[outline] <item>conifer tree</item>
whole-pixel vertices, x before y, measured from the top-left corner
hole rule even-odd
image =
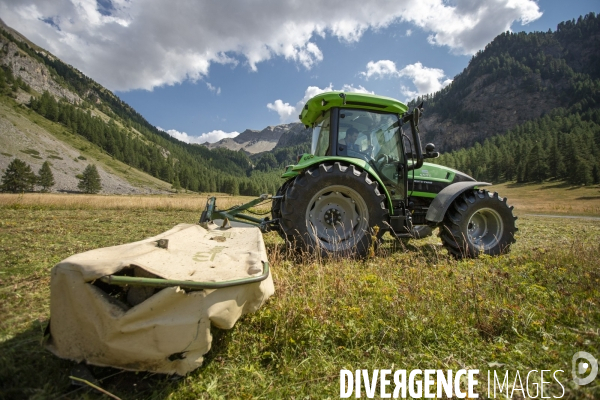
[[[8,166],[2,178],[2,182],[0,188],[3,191],[17,193],[27,191],[33,191],[33,187],[36,181],[36,177],[29,165],[23,161],[17,158],[15,158]]]
[[[55,181],[48,161],[45,161],[40,169],[38,173],[38,177],[37,181],[38,185],[42,186],[42,192],[48,192],[50,187],[52,187],[55,183]]]
[[[530,152],[528,156],[527,163],[527,173],[524,180],[531,180],[541,182],[545,179],[548,168],[544,154],[544,153],[539,143],[536,142]]]
[[[176,174],[172,184],[172,189],[173,189],[177,192],[179,192],[182,188],[181,184],[180,183],[179,178]]]
[[[77,187],[85,193],[93,194],[97,193],[102,189],[101,180],[99,174],[95,165],[89,164],[88,165],[82,174],[77,176],[80,181]]]

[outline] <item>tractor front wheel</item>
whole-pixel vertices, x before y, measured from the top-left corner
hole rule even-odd
[[[502,199],[495,193],[491,193],[485,190],[470,190],[460,195],[450,206],[446,213],[440,229],[439,235],[446,249],[457,258],[470,257],[476,257],[480,254],[497,255],[503,252],[508,252],[511,244],[515,242],[514,236],[517,230],[515,223],[516,218],[512,212],[513,207],[509,207],[506,202],[506,198]]]
[[[288,241],[298,249],[312,252],[316,251],[325,256],[363,256],[367,255],[373,239],[378,240],[384,232],[384,221],[387,221],[388,211],[385,206],[385,196],[380,190],[377,182],[366,172],[353,165],[345,165],[339,162],[331,164],[321,164],[312,167],[294,179],[287,188],[281,206],[281,228]]]

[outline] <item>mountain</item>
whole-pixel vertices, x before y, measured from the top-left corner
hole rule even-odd
[[[58,184],[52,190],[77,191],[75,175],[79,175],[88,163],[96,164],[102,178],[105,193],[143,193],[169,190],[171,186],[199,192],[222,192],[252,195],[275,192],[279,185],[279,171],[255,170],[253,163],[245,152],[187,144],[175,139],[148,123],[142,116],[112,93],[77,70],[29,41],[20,34],[0,21],[0,124],[3,134],[0,138],[0,169],[4,170],[13,158],[20,158],[32,165],[35,172],[44,161],[49,161]],[[276,126],[265,138],[274,147],[279,130]]]
[[[204,143],[203,145],[210,149],[219,148],[225,148],[234,151],[243,150],[250,154],[263,153],[261,152],[270,151],[277,146],[281,138],[286,137],[291,133],[296,132],[298,125],[303,126],[299,123],[293,124],[285,124],[274,126],[269,126],[261,131],[247,129],[234,138],[226,138],[214,143]]]
[[[545,32],[502,34],[472,59],[468,66],[449,87],[424,99],[429,111],[428,116],[422,120],[421,131],[426,141],[432,141],[447,151],[435,162],[467,172],[479,180],[498,183],[503,181],[538,182],[550,179],[563,181],[572,185],[591,185],[600,183],[600,52],[600,17],[591,12],[586,16],[559,24],[555,32]]]
[[[425,141],[435,143],[439,150],[447,151],[469,146],[495,135],[502,134],[519,125],[543,116],[558,108],[572,108],[575,104],[580,113],[599,106],[600,96],[595,86],[600,74],[600,20],[593,12],[579,19],[560,23],[555,32],[511,33],[507,32],[500,35],[474,56],[465,70],[456,76],[451,84],[439,92],[418,98],[411,105],[424,101],[426,113],[421,124],[421,132]]]

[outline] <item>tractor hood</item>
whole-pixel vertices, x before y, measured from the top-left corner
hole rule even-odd
[[[431,198],[436,197],[438,193],[446,187],[454,183],[469,181],[475,181],[475,179],[464,173],[441,165],[425,162],[421,168],[414,170],[414,176],[411,170],[408,175],[408,186],[412,196]]]

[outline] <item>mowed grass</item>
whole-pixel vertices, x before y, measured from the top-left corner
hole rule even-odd
[[[496,191],[502,196],[508,198],[509,204],[513,205],[517,214],[534,213],[579,215],[600,216],[600,185],[582,186],[573,186],[564,182],[556,181],[549,181],[542,183],[505,183],[493,186],[485,189]]]
[[[518,238],[510,254],[459,261],[449,257],[436,236],[404,244],[386,235],[376,257],[364,260],[322,260],[306,255],[296,256],[286,253],[284,243],[274,232],[265,236],[277,293],[258,312],[242,317],[231,331],[214,329],[213,346],[202,367],[180,379],[156,374],[126,372],[109,368],[89,367],[102,388],[122,398],[160,398],[179,399],[216,398],[339,398],[339,369],[444,369],[479,368],[479,397],[486,395],[488,370],[511,371],[511,385],[515,370],[526,373],[533,369],[564,370],[557,375],[564,386],[565,398],[600,398],[599,380],[578,390],[571,381],[571,358],[576,351],[586,351],[600,357],[600,220],[542,218],[520,216]],[[167,206],[152,197],[138,199],[129,207],[125,196],[92,196],[81,203],[65,204],[66,200],[44,203],[2,202],[0,214],[0,398],[103,398],[99,391],[72,386],[68,377],[75,363],[59,359],[44,349],[41,340],[49,318],[50,270],[59,260],[86,250],[135,241],[166,231],[178,223],[196,223],[203,205]],[[562,388],[555,383],[547,386],[545,396],[561,396]]]

